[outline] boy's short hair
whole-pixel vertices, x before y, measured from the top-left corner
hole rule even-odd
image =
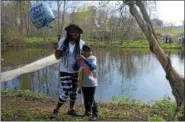
[[[84,51],[82,52],[86,51],[90,51],[88,52],[92,51],[92,50],[91,46],[85,45],[84,45],[82,50]]]

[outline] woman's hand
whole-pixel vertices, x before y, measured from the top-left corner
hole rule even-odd
[[[56,51],[58,47],[58,43],[53,43],[53,47]]]
[[[58,50],[58,43],[53,43],[54,52],[56,59],[60,59],[62,57],[61,52],[61,50]]]

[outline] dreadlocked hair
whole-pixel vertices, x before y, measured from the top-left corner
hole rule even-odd
[[[64,41],[62,50],[64,55],[64,57],[65,61],[68,56],[69,54],[69,42],[71,38],[68,32],[67,35]],[[80,54],[80,35],[76,41],[75,48],[74,47],[74,52],[73,52],[75,56],[75,59],[77,59],[77,58]]]

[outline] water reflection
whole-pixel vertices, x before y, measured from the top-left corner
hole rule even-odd
[[[108,102],[112,101],[112,97],[114,96],[120,99],[123,95],[130,99],[132,98],[144,100],[159,100],[165,97],[169,97],[170,99],[174,100],[174,96],[172,95],[170,86],[168,82],[165,78],[165,73],[162,68],[155,56],[147,50],[132,49],[126,49],[122,50],[116,49],[103,49],[95,48],[93,53],[97,56],[98,62],[98,73],[99,85],[97,88],[97,101],[102,102]],[[22,75],[10,81],[1,84],[1,89],[8,88],[14,88],[29,89],[33,91],[38,90],[49,95],[54,99],[58,99],[58,94],[60,91],[60,83],[58,79],[58,75],[59,73],[58,68],[58,64],[54,64],[36,72],[31,73]],[[179,52],[176,54],[170,53],[170,57],[172,61],[172,64],[178,73],[182,75],[184,74],[184,52]],[[169,51],[167,54],[169,55]]]
[[[5,60],[1,61],[2,68],[1,69],[2,72],[5,71],[17,68],[29,63],[30,63],[36,60],[40,59],[44,57],[52,54],[53,52],[53,50],[48,48],[42,48],[44,49],[40,48],[11,48],[9,49],[9,48],[7,49],[2,51],[1,54],[1,58]]]

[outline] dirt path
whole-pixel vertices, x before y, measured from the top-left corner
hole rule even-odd
[[[1,108],[4,109],[9,109],[13,108],[15,109],[17,108],[22,109],[26,109],[31,111],[35,113],[45,112],[47,113],[51,113],[56,105],[57,102],[50,100],[43,100],[45,101],[39,100],[32,100],[30,99],[26,100],[21,97],[14,97],[2,96],[1,99]],[[63,114],[67,112],[67,109],[68,107],[66,103],[63,107],[62,111],[59,113]]]

